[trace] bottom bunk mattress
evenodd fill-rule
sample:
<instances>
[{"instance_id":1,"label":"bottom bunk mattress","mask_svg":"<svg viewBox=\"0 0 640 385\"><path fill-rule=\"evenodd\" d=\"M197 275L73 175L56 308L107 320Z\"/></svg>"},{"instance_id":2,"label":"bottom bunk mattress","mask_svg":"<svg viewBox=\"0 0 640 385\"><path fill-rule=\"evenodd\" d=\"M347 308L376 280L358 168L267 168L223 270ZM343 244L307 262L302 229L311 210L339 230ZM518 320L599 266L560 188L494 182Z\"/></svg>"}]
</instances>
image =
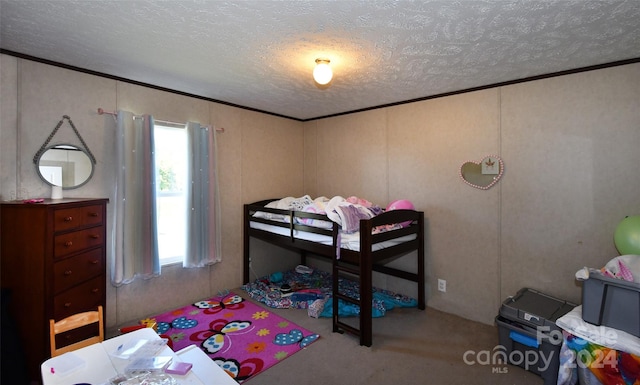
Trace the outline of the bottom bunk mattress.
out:
<instances>
[{"instance_id":1,"label":"bottom bunk mattress","mask_svg":"<svg viewBox=\"0 0 640 385\"><path fill-rule=\"evenodd\" d=\"M258 279L241 287L253 299L273 308L287 308L308 309L309 315L315 317L333 317L332 294L332 275L327 272L312 269L305 266L298 266L296 269L284 272L279 272ZM375 318L384 316L386 312L396 307L417 307L417 300L401 294L374 287L372 304L373 316ZM347 279L339 278L340 293L344 293L353 298L359 298L359 286L357 282ZM359 316L359 306L340 300L339 305L339 313L340 317Z\"/></svg>"}]
</instances>

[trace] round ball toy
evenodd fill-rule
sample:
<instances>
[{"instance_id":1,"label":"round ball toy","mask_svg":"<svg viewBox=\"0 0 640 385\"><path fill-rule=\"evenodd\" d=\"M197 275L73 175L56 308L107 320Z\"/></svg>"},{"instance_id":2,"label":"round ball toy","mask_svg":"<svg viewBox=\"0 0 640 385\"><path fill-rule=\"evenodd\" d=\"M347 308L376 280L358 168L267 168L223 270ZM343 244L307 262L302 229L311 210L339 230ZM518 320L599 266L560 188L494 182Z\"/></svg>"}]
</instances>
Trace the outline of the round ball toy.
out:
<instances>
[{"instance_id":1,"label":"round ball toy","mask_svg":"<svg viewBox=\"0 0 640 385\"><path fill-rule=\"evenodd\" d=\"M407 200L396 200L389 203L390 204L386 207L386 211L397 210L401 209L408 210L415 210L415 208L411 201ZM411 223L411 221L406 221L399 224L403 227L409 226Z\"/></svg>"},{"instance_id":2,"label":"round ball toy","mask_svg":"<svg viewBox=\"0 0 640 385\"><path fill-rule=\"evenodd\" d=\"M614 234L614 240L616 247L621 255L633 254L634 255L640 255L640 215L636 215L634 216L626 216L618 225Z\"/></svg>"}]
</instances>

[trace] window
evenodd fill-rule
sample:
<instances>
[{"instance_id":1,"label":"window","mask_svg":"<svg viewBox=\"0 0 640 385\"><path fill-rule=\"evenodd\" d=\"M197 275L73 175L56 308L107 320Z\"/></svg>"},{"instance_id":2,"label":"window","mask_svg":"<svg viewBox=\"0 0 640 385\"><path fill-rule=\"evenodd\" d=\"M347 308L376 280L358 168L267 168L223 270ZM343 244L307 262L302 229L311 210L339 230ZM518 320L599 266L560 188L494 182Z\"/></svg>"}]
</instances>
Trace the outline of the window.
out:
<instances>
[{"instance_id":1,"label":"window","mask_svg":"<svg viewBox=\"0 0 640 385\"><path fill-rule=\"evenodd\" d=\"M154 126L155 144L154 150L156 169L156 193L158 240L159 256L161 265L166 265L183 261L186 253L187 206L188 176L188 155L187 132L184 127L172 127L156 122Z\"/></svg>"}]
</instances>

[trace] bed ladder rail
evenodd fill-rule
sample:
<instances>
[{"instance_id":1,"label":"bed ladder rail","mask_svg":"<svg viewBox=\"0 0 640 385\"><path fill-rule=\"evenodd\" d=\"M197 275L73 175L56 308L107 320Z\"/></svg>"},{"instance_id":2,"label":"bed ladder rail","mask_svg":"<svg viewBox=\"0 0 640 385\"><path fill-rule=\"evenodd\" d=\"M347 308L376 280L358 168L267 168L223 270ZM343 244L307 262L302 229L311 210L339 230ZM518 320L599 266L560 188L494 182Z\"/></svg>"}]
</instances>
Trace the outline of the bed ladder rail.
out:
<instances>
[{"instance_id":1,"label":"bed ladder rail","mask_svg":"<svg viewBox=\"0 0 640 385\"><path fill-rule=\"evenodd\" d=\"M359 327L354 326L341 321L339 315L339 302L340 300L354 304L360 308L362 314L362 298L354 298L339 291L339 278L348 276L350 279L360 281L360 266L350 265L343 263L338 259L334 257L332 265L332 282L333 286L332 290L333 294L332 302L333 308L333 332L347 332L360 338L360 344L369 347L372 345L372 331L369 323L363 321L368 316L359 315L360 320Z\"/></svg>"}]
</instances>

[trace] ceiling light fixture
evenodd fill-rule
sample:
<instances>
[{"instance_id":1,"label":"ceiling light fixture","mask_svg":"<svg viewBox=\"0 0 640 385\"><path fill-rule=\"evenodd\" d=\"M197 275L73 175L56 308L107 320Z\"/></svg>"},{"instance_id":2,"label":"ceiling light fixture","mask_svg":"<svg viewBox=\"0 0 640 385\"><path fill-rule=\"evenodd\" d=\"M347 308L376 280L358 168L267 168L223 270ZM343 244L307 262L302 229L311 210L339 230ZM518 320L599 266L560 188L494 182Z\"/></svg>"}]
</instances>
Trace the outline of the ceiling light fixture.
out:
<instances>
[{"instance_id":1,"label":"ceiling light fixture","mask_svg":"<svg viewBox=\"0 0 640 385\"><path fill-rule=\"evenodd\" d=\"M313 75L314 79L318 84L322 85L326 85L331 81L333 74L331 67L329 66L330 60L328 59L321 59L319 58L315 60L316 66L313 71Z\"/></svg>"}]
</instances>

